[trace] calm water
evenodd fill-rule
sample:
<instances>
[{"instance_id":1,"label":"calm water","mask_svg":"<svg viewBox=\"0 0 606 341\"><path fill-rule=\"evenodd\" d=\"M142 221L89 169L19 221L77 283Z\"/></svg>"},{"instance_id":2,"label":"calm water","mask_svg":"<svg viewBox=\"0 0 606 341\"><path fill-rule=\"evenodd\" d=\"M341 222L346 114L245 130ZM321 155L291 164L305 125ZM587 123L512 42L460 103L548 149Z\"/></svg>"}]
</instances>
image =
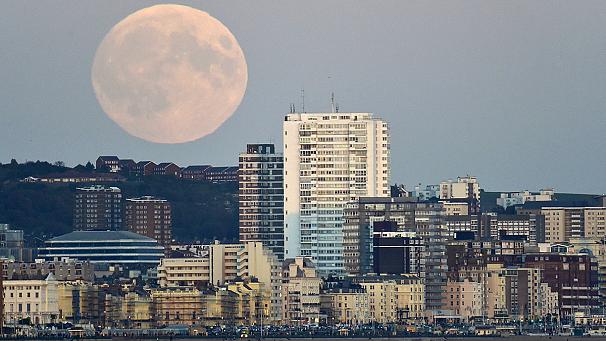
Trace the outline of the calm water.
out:
<instances>
[{"instance_id":1,"label":"calm water","mask_svg":"<svg viewBox=\"0 0 606 341\"><path fill-rule=\"evenodd\" d=\"M431 338L427 337L395 338L312 338L263 338L263 340L276 341L304 341L315 340L338 341L356 341L365 340L388 341L453 341L457 340L474 341L541 341L545 340L560 341L580 341L584 340L588 341L599 340L606 340L606 337L600 336L583 337L563 336L510 336L508 337L470 337L466 338L458 337L435 337ZM172 341L213 340L206 338L182 338L176 338ZM243 339L213 339L216 340L245 340ZM257 339L249 339L252 340L259 340Z\"/></svg>"}]
</instances>

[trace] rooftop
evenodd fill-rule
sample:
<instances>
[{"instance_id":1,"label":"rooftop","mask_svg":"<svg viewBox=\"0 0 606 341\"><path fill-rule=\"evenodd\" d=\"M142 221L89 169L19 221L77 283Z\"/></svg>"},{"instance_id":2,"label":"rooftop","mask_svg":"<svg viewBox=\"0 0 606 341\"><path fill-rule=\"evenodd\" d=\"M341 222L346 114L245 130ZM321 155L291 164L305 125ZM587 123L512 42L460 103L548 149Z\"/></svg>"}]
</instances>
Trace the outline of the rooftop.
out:
<instances>
[{"instance_id":1,"label":"rooftop","mask_svg":"<svg viewBox=\"0 0 606 341\"><path fill-rule=\"evenodd\" d=\"M177 165L171 162L163 162L158 164L157 163L156 168L166 168L171 165L174 165L178 167Z\"/></svg>"},{"instance_id":2,"label":"rooftop","mask_svg":"<svg viewBox=\"0 0 606 341\"><path fill-rule=\"evenodd\" d=\"M331 112L325 113L319 112L313 113L307 112L302 113L290 113L285 116L285 121L326 121L345 120L349 121L366 120L380 120L380 118L374 117L372 113L351 113Z\"/></svg>"},{"instance_id":3,"label":"rooftop","mask_svg":"<svg viewBox=\"0 0 606 341\"><path fill-rule=\"evenodd\" d=\"M101 241L122 241L126 240L135 241L142 241L155 242L155 240L151 238L128 231L74 231L48 240L48 242L77 242L86 241L90 242Z\"/></svg>"},{"instance_id":4,"label":"rooftop","mask_svg":"<svg viewBox=\"0 0 606 341\"><path fill-rule=\"evenodd\" d=\"M167 200L160 198L152 196L140 196L142 197L128 198L127 197L126 201L133 202L146 202L161 203L165 203L168 201Z\"/></svg>"},{"instance_id":5,"label":"rooftop","mask_svg":"<svg viewBox=\"0 0 606 341\"><path fill-rule=\"evenodd\" d=\"M100 185L92 185L94 186L86 187L79 187L75 189L78 191L88 191L107 192L121 192L120 188L116 187L108 187Z\"/></svg>"},{"instance_id":6,"label":"rooftop","mask_svg":"<svg viewBox=\"0 0 606 341\"><path fill-rule=\"evenodd\" d=\"M98 159L103 160L110 160L117 161L120 159L116 156L112 156L114 155L110 156L99 156Z\"/></svg>"}]
</instances>

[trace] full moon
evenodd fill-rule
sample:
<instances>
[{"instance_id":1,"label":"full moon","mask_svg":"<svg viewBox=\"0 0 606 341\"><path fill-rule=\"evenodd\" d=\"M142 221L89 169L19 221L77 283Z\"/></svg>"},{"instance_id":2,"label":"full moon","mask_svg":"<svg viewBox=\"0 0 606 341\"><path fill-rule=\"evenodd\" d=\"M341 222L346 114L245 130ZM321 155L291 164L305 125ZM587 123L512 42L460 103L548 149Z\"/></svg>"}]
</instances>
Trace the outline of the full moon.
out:
<instances>
[{"instance_id":1,"label":"full moon","mask_svg":"<svg viewBox=\"0 0 606 341\"><path fill-rule=\"evenodd\" d=\"M159 143L181 143L196 140L213 132L231 116L240 104L245 92L248 78L246 61L243 52L234 36L222 23L205 12L187 6L168 4L145 8L133 13L114 26L105 37L97 49L92 68L92 84L97 98L102 108L109 117L130 134L148 141Z\"/></svg>"}]
</instances>

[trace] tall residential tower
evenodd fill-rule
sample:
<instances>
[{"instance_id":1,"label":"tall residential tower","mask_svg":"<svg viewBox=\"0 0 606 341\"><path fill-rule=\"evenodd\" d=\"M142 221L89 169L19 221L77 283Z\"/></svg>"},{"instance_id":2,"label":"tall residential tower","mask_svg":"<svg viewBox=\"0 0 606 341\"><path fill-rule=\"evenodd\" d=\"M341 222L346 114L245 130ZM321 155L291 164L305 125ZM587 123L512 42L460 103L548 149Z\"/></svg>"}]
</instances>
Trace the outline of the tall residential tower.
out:
<instances>
[{"instance_id":1,"label":"tall residential tower","mask_svg":"<svg viewBox=\"0 0 606 341\"><path fill-rule=\"evenodd\" d=\"M116 187L107 187L98 185L88 187L76 188L74 203L73 226L75 230L120 230L122 227L122 197L121 190Z\"/></svg>"},{"instance_id":2,"label":"tall residential tower","mask_svg":"<svg viewBox=\"0 0 606 341\"><path fill-rule=\"evenodd\" d=\"M344 270L343 224L343 211L347 203L364 196L383 197L390 196L390 147L388 126L386 122L368 113L291 113L286 115L283 127L284 151L285 258L293 258L299 256L310 257L317 266L319 275L342 274Z\"/></svg>"},{"instance_id":3,"label":"tall residential tower","mask_svg":"<svg viewBox=\"0 0 606 341\"><path fill-rule=\"evenodd\" d=\"M125 225L126 229L132 232L149 237L154 239L164 246L169 246L172 241L172 214L171 205L167 200L149 196L144 196L136 198L130 198L126 199L125 212Z\"/></svg>"},{"instance_id":4,"label":"tall residential tower","mask_svg":"<svg viewBox=\"0 0 606 341\"><path fill-rule=\"evenodd\" d=\"M283 165L283 155L275 152L275 144L248 144L246 152L239 155L239 233L241 242L260 242L271 250L280 260L284 260L284 230Z\"/></svg>"}]
</instances>

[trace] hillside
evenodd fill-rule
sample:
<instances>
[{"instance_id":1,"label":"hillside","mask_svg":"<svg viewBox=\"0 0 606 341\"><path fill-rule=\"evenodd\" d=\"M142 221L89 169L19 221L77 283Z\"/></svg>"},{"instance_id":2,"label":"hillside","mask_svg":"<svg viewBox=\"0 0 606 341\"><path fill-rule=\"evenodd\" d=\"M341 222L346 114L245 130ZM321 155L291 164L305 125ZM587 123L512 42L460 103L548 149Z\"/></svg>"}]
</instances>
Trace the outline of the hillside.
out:
<instances>
[{"instance_id":1,"label":"hillside","mask_svg":"<svg viewBox=\"0 0 606 341\"><path fill-rule=\"evenodd\" d=\"M147 177L143 180L131 180L113 185L121 188L125 198L146 195L158 196L169 200L173 207L173 234L175 239L183 242L219 240L233 241L238 239L238 218L237 183L224 183L220 184L201 182L189 182L167 177ZM40 162L23 165L10 164L0 165L0 223L8 223L16 228L23 229L31 242L37 243L43 239L72 231L72 207L75 188L86 184L50 185L38 183L23 183L18 181L28 176L42 175L70 169Z\"/></svg>"}]
</instances>

